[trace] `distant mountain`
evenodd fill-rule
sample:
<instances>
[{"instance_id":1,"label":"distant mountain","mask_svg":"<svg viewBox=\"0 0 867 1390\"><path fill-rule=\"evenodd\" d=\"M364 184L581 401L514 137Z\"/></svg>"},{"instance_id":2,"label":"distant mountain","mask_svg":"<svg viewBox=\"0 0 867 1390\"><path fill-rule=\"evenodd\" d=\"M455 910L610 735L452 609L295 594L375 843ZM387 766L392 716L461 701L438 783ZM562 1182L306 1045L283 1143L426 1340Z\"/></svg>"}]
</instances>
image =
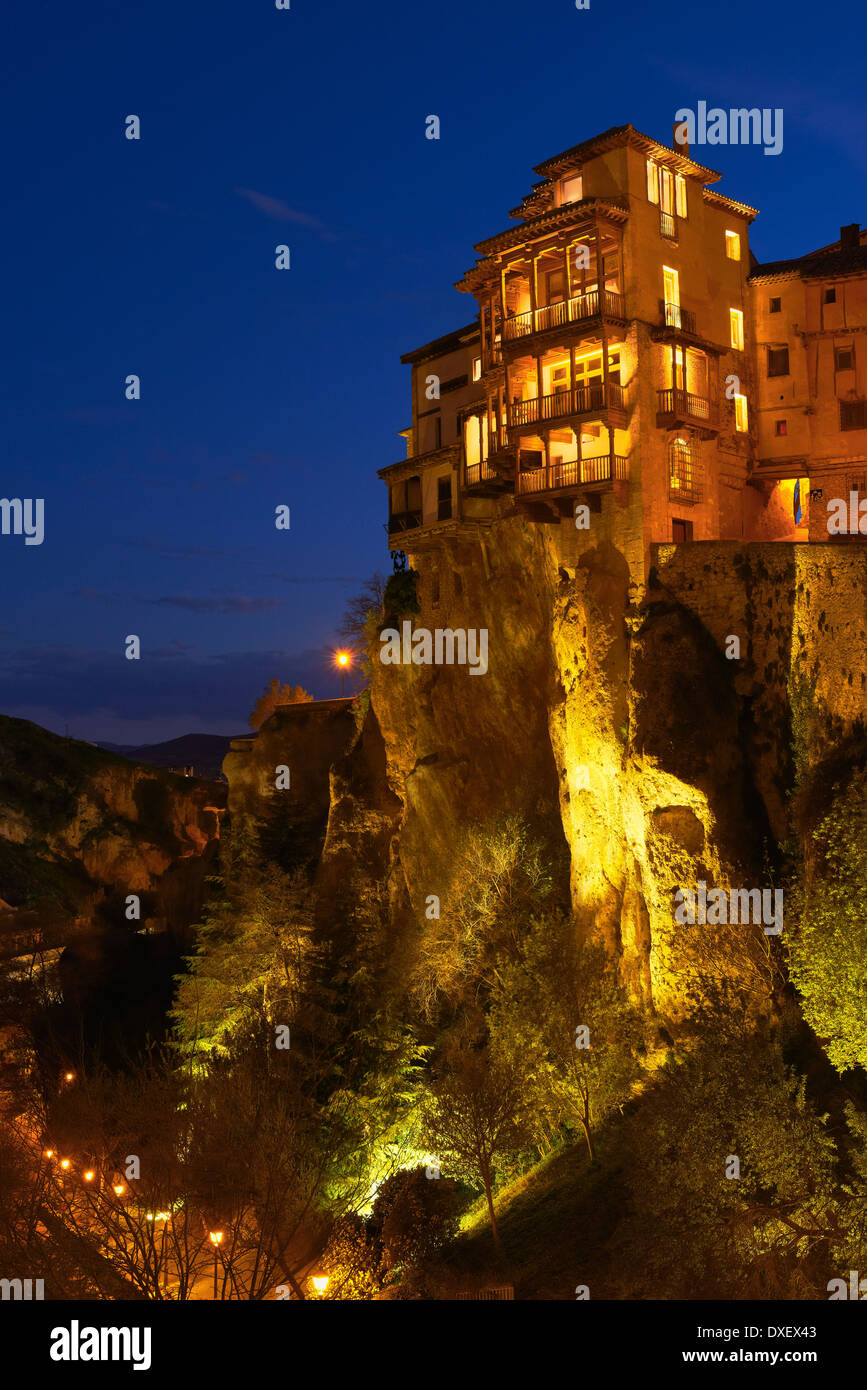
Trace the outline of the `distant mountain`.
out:
<instances>
[{"instance_id":1,"label":"distant mountain","mask_svg":"<svg viewBox=\"0 0 867 1390\"><path fill-rule=\"evenodd\" d=\"M139 763L161 767L182 768L191 765L195 770L195 775L212 779L221 773L222 763L233 739L254 737L248 730L244 734L227 736L193 733L153 745L119 745L103 741L96 746Z\"/></svg>"}]
</instances>

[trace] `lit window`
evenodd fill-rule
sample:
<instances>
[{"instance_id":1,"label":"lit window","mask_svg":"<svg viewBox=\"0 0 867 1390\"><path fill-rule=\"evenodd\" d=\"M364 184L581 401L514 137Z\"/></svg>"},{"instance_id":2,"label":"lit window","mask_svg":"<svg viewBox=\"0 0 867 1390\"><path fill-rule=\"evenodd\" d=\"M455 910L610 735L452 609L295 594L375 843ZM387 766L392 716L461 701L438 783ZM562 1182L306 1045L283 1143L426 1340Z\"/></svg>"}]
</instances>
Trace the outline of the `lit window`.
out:
<instances>
[{"instance_id":1,"label":"lit window","mask_svg":"<svg viewBox=\"0 0 867 1390\"><path fill-rule=\"evenodd\" d=\"M659 204L659 172L658 167L653 160L647 159L646 163L647 171L647 192L648 200L652 203Z\"/></svg>"},{"instance_id":2,"label":"lit window","mask_svg":"<svg viewBox=\"0 0 867 1390\"><path fill-rule=\"evenodd\" d=\"M481 369L482 365L481 361L481 357L476 357L473 359L472 374L472 379L477 382L481 377Z\"/></svg>"},{"instance_id":3,"label":"lit window","mask_svg":"<svg viewBox=\"0 0 867 1390\"><path fill-rule=\"evenodd\" d=\"M743 312L735 309L730 309L730 339L731 347L738 350L743 350L744 345L743 324Z\"/></svg>"},{"instance_id":4,"label":"lit window","mask_svg":"<svg viewBox=\"0 0 867 1390\"><path fill-rule=\"evenodd\" d=\"M583 178L581 174L578 174L563 180L562 185L562 203L568 203L574 202L582 200L583 195Z\"/></svg>"},{"instance_id":5,"label":"lit window","mask_svg":"<svg viewBox=\"0 0 867 1390\"><path fill-rule=\"evenodd\" d=\"M676 210L678 216L682 218L687 218L687 205L686 178L678 173L675 177L675 188Z\"/></svg>"},{"instance_id":6,"label":"lit window","mask_svg":"<svg viewBox=\"0 0 867 1390\"><path fill-rule=\"evenodd\" d=\"M736 261L740 261L740 235L732 231L726 230L725 234L726 254L728 258Z\"/></svg>"},{"instance_id":7,"label":"lit window","mask_svg":"<svg viewBox=\"0 0 867 1390\"><path fill-rule=\"evenodd\" d=\"M735 426L737 431L745 433L748 429L748 423L747 400L746 396L741 394L734 395L735 413Z\"/></svg>"},{"instance_id":8,"label":"lit window","mask_svg":"<svg viewBox=\"0 0 867 1390\"><path fill-rule=\"evenodd\" d=\"M701 458L697 441L682 437L678 437L669 444L669 499L692 503L700 502L702 498Z\"/></svg>"}]
</instances>

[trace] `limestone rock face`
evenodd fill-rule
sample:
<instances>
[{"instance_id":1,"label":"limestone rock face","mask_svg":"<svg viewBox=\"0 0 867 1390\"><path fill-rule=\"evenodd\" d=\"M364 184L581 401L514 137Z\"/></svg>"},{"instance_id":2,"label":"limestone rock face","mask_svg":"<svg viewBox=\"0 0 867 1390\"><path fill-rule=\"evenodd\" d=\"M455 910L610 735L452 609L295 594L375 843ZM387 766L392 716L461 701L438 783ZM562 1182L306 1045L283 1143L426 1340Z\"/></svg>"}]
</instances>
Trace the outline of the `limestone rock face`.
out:
<instances>
[{"instance_id":1,"label":"limestone rock face","mask_svg":"<svg viewBox=\"0 0 867 1390\"><path fill-rule=\"evenodd\" d=\"M572 898L580 920L606 941L635 997L669 1020L689 1014L682 946L674 920L674 893L700 883L727 888L767 888L769 861L789 830L788 795L796 769L821 756L823 730L852 728L867 712L867 548L726 542L654 547L648 583L611 544L577 534L571 519L512 516L442 534L414 557L421 608L412 627L488 630L488 670L473 676L468 666L383 664L373 651L370 702L360 732L351 732L339 701L311 708L308 733L293 744L324 838L318 872L320 929L353 931L378 916L386 922L395 962L411 962L414 941L426 930L425 903L432 894L445 901L468 826L508 812L526 817L568 855ZM250 814L264 789L241 749L227 759L231 806ZM713 967L749 977L757 957L745 937L724 941ZM286 743L291 717L263 727L252 768L269 768Z\"/></svg>"},{"instance_id":2,"label":"limestone rock face","mask_svg":"<svg viewBox=\"0 0 867 1390\"><path fill-rule=\"evenodd\" d=\"M118 921L125 921L121 907L126 894L140 894L143 900L141 921L184 930L199 915L206 869L219 837L224 787L134 763L90 745L58 737L26 721L4 718L0 720L0 896L10 908L2 930L18 931L14 918L47 924L58 941L64 940L64 923L81 926L112 901Z\"/></svg>"}]
</instances>

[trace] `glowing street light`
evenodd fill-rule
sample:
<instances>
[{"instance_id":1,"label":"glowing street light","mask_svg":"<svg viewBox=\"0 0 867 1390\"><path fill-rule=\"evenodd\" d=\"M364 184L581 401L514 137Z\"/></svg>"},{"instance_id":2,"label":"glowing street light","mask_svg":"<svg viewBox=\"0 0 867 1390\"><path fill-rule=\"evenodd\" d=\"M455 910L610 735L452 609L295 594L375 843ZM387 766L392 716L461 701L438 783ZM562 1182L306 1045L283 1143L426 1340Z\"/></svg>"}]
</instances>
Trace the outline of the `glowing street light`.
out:
<instances>
[{"instance_id":1,"label":"glowing street light","mask_svg":"<svg viewBox=\"0 0 867 1390\"><path fill-rule=\"evenodd\" d=\"M336 666L341 672L341 689L342 697L345 697L345 678L346 670L350 668L352 661L351 655L348 651L340 650L335 653L334 661Z\"/></svg>"},{"instance_id":2,"label":"glowing street light","mask_svg":"<svg viewBox=\"0 0 867 1390\"><path fill-rule=\"evenodd\" d=\"M71 1071L67 1071L64 1076L64 1080L68 1083L71 1083L75 1078L75 1073Z\"/></svg>"},{"instance_id":3,"label":"glowing street light","mask_svg":"<svg viewBox=\"0 0 867 1390\"><path fill-rule=\"evenodd\" d=\"M60 1163L61 1168L65 1171L70 1168L70 1159L62 1159Z\"/></svg>"},{"instance_id":4,"label":"glowing street light","mask_svg":"<svg viewBox=\"0 0 867 1390\"><path fill-rule=\"evenodd\" d=\"M116 1195L116 1196L120 1197L126 1189L124 1184L120 1183L113 1185L113 1189Z\"/></svg>"},{"instance_id":5,"label":"glowing street light","mask_svg":"<svg viewBox=\"0 0 867 1390\"><path fill-rule=\"evenodd\" d=\"M218 1293L218 1251L219 1247L222 1242L224 1233L221 1231L210 1231L209 1238L214 1247L214 1267L213 1290L213 1298L216 1302Z\"/></svg>"},{"instance_id":6,"label":"glowing street light","mask_svg":"<svg viewBox=\"0 0 867 1390\"><path fill-rule=\"evenodd\" d=\"M315 1291L319 1297L324 1297L330 1280L330 1276L324 1275L313 1276L311 1281Z\"/></svg>"},{"instance_id":7,"label":"glowing street light","mask_svg":"<svg viewBox=\"0 0 867 1390\"><path fill-rule=\"evenodd\" d=\"M83 1177L84 1181L88 1182L92 1182L94 1180L95 1174L94 1170L88 1170L83 1173Z\"/></svg>"},{"instance_id":8,"label":"glowing street light","mask_svg":"<svg viewBox=\"0 0 867 1390\"><path fill-rule=\"evenodd\" d=\"M55 1151L52 1149L46 1149L44 1152L44 1157L49 1160L53 1158Z\"/></svg>"}]
</instances>

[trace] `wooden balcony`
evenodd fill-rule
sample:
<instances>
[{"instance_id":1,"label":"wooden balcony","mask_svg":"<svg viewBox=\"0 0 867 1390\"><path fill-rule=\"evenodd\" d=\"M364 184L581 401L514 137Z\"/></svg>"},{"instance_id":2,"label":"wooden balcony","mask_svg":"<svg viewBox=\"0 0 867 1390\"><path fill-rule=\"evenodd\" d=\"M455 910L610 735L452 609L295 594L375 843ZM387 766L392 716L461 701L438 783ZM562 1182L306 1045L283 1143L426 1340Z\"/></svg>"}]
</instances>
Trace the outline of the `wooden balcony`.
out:
<instances>
[{"instance_id":1,"label":"wooden balcony","mask_svg":"<svg viewBox=\"0 0 867 1390\"><path fill-rule=\"evenodd\" d=\"M572 324L580 324L603 317L619 320L624 319L624 302L621 294L608 290L594 290L585 294L529 311L506 320L503 325L503 338L510 342Z\"/></svg>"},{"instance_id":2,"label":"wooden balcony","mask_svg":"<svg viewBox=\"0 0 867 1390\"><path fill-rule=\"evenodd\" d=\"M485 459L478 463L466 466L465 473L465 485L469 488L475 487L484 482L497 480L498 475Z\"/></svg>"},{"instance_id":3,"label":"wooden balcony","mask_svg":"<svg viewBox=\"0 0 867 1390\"><path fill-rule=\"evenodd\" d=\"M669 388L658 391L657 428L671 428L681 424L697 426L709 430L717 430L719 426L716 407L708 398L677 388Z\"/></svg>"},{"instance_id":4,"label":"wooden balcony","mask_svg":"<svg viewBox=\"0 0 867 1390\"><path fill-rule=\"evenodd\" d=\"M673 302L660 300L659 305L660 318L662 327L679 331L692 336L697 336L696 323L696 317L694 313Z\"/></svg>"},{"instance_id":5,"label":"wooden balcony","mask_svg":"<svg viewBox=\"0 0 867 1390\"><path fill-rule=\"evenodd\" d=\"M393 514L389 517L388 528L389 535L416 528L422 525L422 510L418 509L401 513Z\"/></svg>"},{"instance_id":6,"label":"wooden balcony","mask_svg":"<svg viewBox=\"0 0 867 1390\"><path fill-rule=\"evenodd\" d=\"M611 410L625 412L624 390L620 384L610 381L607 386L601 381L588 386L571 388L538 398L515 402L509 406L509 427L513 429L537 423L549 422L558 419L597 414Z\"/></svg>"},{"instance_id":7,"label":"wooden balcony","mask_svg":"<svg viewBox=\"0 0 867 1390\"><path fill-rule=\"evenodd\" d=\"M629 475L628 459L623 456L606 454L567 462L559 462L518 473L516 493L523 495L586 487L594 485L627 480Z\"/></svg>"},{"instance_id":8,"label":"wooden balcony","mask_svg":"<svg viewBox=\"0 0 867 1390\"><path fill-rule=\"evenodd\" d=\"M660 228L660 235L665 239L673 241L677 241L677 230L675 218L672 214L660 210L659 218Z\"/></svg>"}]
</instances>

